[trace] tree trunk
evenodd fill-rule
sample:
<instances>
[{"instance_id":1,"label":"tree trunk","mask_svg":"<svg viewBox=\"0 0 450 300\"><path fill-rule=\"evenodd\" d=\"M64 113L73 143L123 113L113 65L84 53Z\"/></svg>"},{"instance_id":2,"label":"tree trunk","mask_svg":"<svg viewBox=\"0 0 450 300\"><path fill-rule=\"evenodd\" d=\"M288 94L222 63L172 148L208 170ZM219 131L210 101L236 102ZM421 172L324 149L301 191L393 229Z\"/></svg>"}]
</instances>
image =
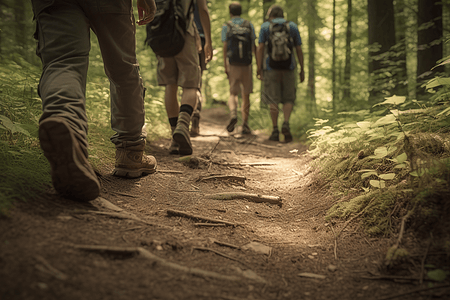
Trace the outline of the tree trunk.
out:
<instances>
[{"instance_id":1,"label":"tree trunk","mask_svg":"<svg viewBox=\"0 0 450 300\"><path fill-rule=\"evenodd\" d=\"M394 8L395 10L395 15L396 37L397 42L395 47L393 50L394 57L392 58L394 67L393 74L393 81L394 85L393 94L397 95L408 96L408 82L406 58L406 26L405 5L404 0L396 0Z\"/></svg>"},{"instance_id":2,"label":"tree trunk","mask_svg":"<svg viewBox=\"0 0 450 300\"><path fill-rule=\"evenodd\" d=\"M368 21L369 27L368 31L369 41L369 72L370 76L369 89L370 94L369 98L369 102L372 106L391 94L390 78L386 78L386 73L383 69L389 61L389 52L391 47L395 45L395 24L393 0L368 0Z\"/></svg>"},{"instance_id":3,"label":"tree trunk","mask_svg":"<svg viewBox=\"0 0 450 300\"><path fill-rule=\"evenodd\" d=\"M24 7L26 7L25 0L14 0L14 16L15 24L14 29L16 46L16 51L20 54L25 57L27 53L26 51L27 39L27 27L25 23L26 17L25 19L25 14Z\"/></svg>"},{"instance_id":4,"label":"tree trunk","mask_svg":"<svg viewBox=\"0 0 450 300\"><path fill-rule=\"evenodd\" d=\"M315 44L317 39L315 31L316 29L316 22L318 18L316 8L316 0L308 0L308 14L309 16L307 20L308 26L308 50L309 54L308 65L308 76L307 87L309 99L309 105L308 109L312 116L317 116L316 102L315 87L315 51L316 53Z\"/></svg>"},{"instance_id":5,"label":"tree trunk","mask_svg":"<svg viewBox=\"0 0 450 300\"><path fill-rule=\"evenodd\" d=\"M336 92L336 0L333 0L333 15L332 36L332 86L332 108L334 115L336 112L336 99L337 101Z\"/></svg>"},{"instance_id":6,"label":"tree trunk","mask_svg":"<svg viewBox=\"0 0 450 300\"><path fill-rule=\"evenodd\" d=\"M286 14L286 19L295 23L298 24L299 13L299 8L300 4L298 0L286 0L286 6L284 10L285 10Z\"/></svg>"},{"instance_id":7,"label":"tree trunk","mask_svg":"<svg viewBox=\"0 0 450 300\"><path fill-rule=\"evenodd\" d=\"M443 32L442 21L442 7L441 0L418 0L418 46L417 57L418 95L425 93L421 85L421 84L435 76L436 72L444 71L442 67L431 70L443 56L442 36Z\"/></svg>"},{"instance_id":8,"label":"tree trunk","mask_svg":"<svg viewBox=\"0 0 450 300\"><path fill-rule=\"evenodd\" d=\"M352 27L352 0L348 0L347 20L346 43L346 50L345 61L344 74L343 97L343 103L347 103L353 106L351 99L350 87L351 69L351 49Z\"/></svg>"},{"instance_id":9,"label":"tree trunk","mask_svg":"<svg viewBox=\"0 0 450 300\"><path fill-rule=\"evenodd\" d=\"M263 0L263 22L267 21L267 12L271 5L275 4L275 0ZM261 85L260 89L261 93L261 99L263 98L264 90L264 83L265 82L261 81ZM268 105L266 104L262 101L260 101L260 107L266 109L268 109Z\"/></svg>"}]
</instances>

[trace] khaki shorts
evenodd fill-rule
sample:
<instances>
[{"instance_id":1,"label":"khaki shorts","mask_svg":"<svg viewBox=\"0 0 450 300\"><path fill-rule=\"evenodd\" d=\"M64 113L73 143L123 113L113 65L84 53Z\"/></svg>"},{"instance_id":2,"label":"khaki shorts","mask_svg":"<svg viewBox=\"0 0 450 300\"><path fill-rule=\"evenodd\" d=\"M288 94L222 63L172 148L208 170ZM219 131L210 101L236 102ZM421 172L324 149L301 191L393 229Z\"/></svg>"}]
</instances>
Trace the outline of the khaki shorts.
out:
<instances>
[{"instance_id":1,"label":"khaki shorts","mask_svg":"<svg viewBox=\"0 0 450 300\"><path fill-rule=\"evenodd\" d=\"M242 94L249 94L253 92L253 80L252 65L244 66L229 65L229 74L230 94L234 95L238 95L241 90L241 84L242 86Z\"/></svg>"},{"instance_id":2,"label":"khaki shorts","mask_svg":"<svg viewBox=\"0 0 450 300\"><path fill-rule=\"evenodd\" d=\"M297 83L296 74L296 70L266 70L263 75L264 81L264 86L262 94L262 99L263 103L267 104L290 103L295 103L296 97L296 89Z\"/></svg>"},{"instance_id":3,"label":"khaki shorts","mask_svg":"<svg viewBox=\"0 0 450 300\"><path fill-rule=\"evenodd\" d=\"M195 37L187 33L185 37L185 44L183 49L180 53L173 57L158 57L158 67L157 74L158 84L161 86L172 84L176 84L183 88L200 88L200 84L201 72L199 64L199 54L197 49Z\"/></svg>"}]
</instances>

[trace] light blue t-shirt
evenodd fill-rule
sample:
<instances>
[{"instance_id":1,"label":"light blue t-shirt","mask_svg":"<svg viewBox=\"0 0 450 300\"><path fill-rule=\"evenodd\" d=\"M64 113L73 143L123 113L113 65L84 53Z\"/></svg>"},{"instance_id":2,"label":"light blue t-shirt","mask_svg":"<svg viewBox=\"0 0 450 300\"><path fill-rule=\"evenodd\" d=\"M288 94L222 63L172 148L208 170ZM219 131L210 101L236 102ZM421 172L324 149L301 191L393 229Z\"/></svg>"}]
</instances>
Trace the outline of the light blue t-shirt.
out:
<instances>
[{"instance_id":1,"label":"light blue t-shirt","mask_svg":"<svg viewBox=\"0 0 450 300\"><path fill-rule=\"evenodd\" d=\"M289 24L290 34L293 39L294 50L292 54L292 62L289 70L294 70L296 66L295 53L295 47L303 44L302 43L298 27L294 22L290 21ZM269 30L270 26L270 22L268 21L261 24L261 29L259 35L259 44L268 42L270 33ZM286 22L285 18L276 18L271 21L275 23L281 24ZM271 70L268 60L270 59L267 55L265 66L265 70Z\"/></svg>"},{"instance_id":2,"label":"light blue t-shirt","mask_svg":"<svg viewBox=\"0 0 450 300\"><path fill-rule=\"evenodd\" d=\"M223 26L221 35L222 41L222 42L226 41L226 37L227 31L228 26L226 24L224 25ZM231 20L231 22L238 25L242 25L242 24L244 21L244 19L239 17L233 17ZM252 30L252 40L256 40L256 36L253 24L250 21L250 25Z\"/></svg>"}]
</instances>

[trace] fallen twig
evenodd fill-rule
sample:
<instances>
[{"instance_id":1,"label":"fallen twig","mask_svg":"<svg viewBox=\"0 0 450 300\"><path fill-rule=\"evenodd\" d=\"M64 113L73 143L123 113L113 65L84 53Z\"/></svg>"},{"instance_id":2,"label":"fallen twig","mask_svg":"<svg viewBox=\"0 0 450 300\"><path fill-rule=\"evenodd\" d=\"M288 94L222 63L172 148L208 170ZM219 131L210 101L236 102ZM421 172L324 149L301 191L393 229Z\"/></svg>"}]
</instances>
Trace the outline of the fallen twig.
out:
<instances>
[{"instance_id":1,"label":"fallen twig","mask_svg":"<svg viewBox=\"0 0 450 300\"><path fill-rule=\"evenodd\" d=\"M39 264L35 265L36 268L42 272L53 276L58 279L63 280L69 279L68 278L68 276L55 268L52 266L50 264L46 259L39 255L36 255L35 258L43 265Z\"/></svg>"},{"instance_id":2,"label":"fallen twig","mask_svg":"<svg viewBox=\"0 0 450 300\"><path fill-rule=\"evenodd\" d=\"M101 197L99 197L91 202L93 205L97 207L100 206L100 208L104 208L118 212L124 211L123 210L123 209L115 205L109 201Z\"/></svg>"},{"instance_id":3,"label":"fallen twig","mask_svg":"<svg viewBox=\"0 0 450 300\"><path fill-rule=\"evenodd\" d=\"M194 226L205 227L222 227L226 226L226 224L218 223L194 223Z\"/></svg>"},{"instance_id":4,"label":"fallen twig","mask_svg":"<svg viewBox=\"0 0 450 300\"><path fill-rule=\"evenodd\" d=\"M242 176L226 175L215 175L213 176L209 176L201 178L198 179L197 182L201 181L218 180L228 180L244 182L245 184L246 177Z\"/></svg>"},{"instance_id":5,"label":"fallen twig","mask_svg":"<svg viewBox=\"0 0 450 300\"><path fill-rule=\"evenodd\" d=\"M182 171L168 170L157 170L157 173L169 173L180 174L184 173Z\"/></svg>"},{"instance_id":6,"label":"fallen twig","mask_svg":"<svg viewBox=\"0 0 450 300\"><path fill-rule=\"evenodd\" d=\"M415 293L418 293L431 290L437 289L450 287L450 284L444 284L446 285L442 285L424 288L418 288L407 292L401 293L396 294L382 298L379 299L381 300L387 300L396 298Z\"/></svg>"},{"instance_id":7,"label":"fallen twig","mask_svg":"<svg viewBox=\"0 0 450 300\"><path fill-rule=\"evenodd\" d=\"M126 197L134 198L138 198L138 196L124 193L120 192L110 192L113 194Z\"/></svg>"},{"instance_id":8,"label":"fallen twig","mask_svg":"<svg viewBox=\"0 0 450 300\"><path fill-rule=\"evenodd\" d=\"M239 224L234 223L217 219L195 215L180 211L168 209L166 213L170 216L177 216L189 218L199 220L207 221L213 223L221 223L232 226L238 226Z\"/></svg>"},{"instance_id":9,"label":"fallen twig","mask_svg":"<svg viewBox=\"0 0 450 300\"><path fill-rule=\"evenodd\" d=\"M235 245L223 242L222 242L215 240L214 239L214 243L219 244L217 245L225 246L236 249L241 249L240 247Z\"/></svg>"},{"instance_id":10,"label":"fallen twig","mask_svg":"<svg viewBox=\"0 0 450 300\"><path fill-rule=\"evenodd\" d=\"M169 226L166 226L149 222L141 219L135 215L124 211L120 212L112 212L96 211L92 211L88 210L90 211L78 211L74 213L81 214L93 214L109 216L113 218L123 219L127 219L137 221L152 226L156 226L166 228Z\"/></svg>"},{"instance_id":11,"label":"fallen twig","mask_svg":"<svg viewBox=\"0 0 450 300\"><path fill-rule=\"evenodd\" d=\"M207 251L208 251L212 252L218 255L226 258L240 263L245 266L246 266L246 264L239 260L235 258L229 256L223 253L210 248L200 247L193 247L194 250Z\"/></svg>"},{"instance_id":12,"label":"fallen twig","mask_svg":"<svg viewBox=\"0 0 450 300\"><path fill-rule=\"evenodd\" d=\"M422 284L423 282L425 265L425 261L427 257L428 253L431 243L431 239L430 239L427 245L427 247L424 255L421 261L421 270L419 283Z\"/></svg>"},{"instance_id":13,"label":"fallen twig","mask_svg":"<svg viewBox=\"0 0 450 300\"><path fill-rule=\"evenodd\" d=\"M418 277L409 277L390 275L379 275L377 276L361 276L362 279L373 280L390 280L397 281L395 280L412 281L418 281L421 279Z\"/></svg>"},{"instance_id":14,"label":"fallen twig","mask_svg":"<svg viewBox=\"0 0 450 300\"><path fill-rule=\"evenodd\" d=\"M246 199L250 201L258 203L265 202L279 205L281 208L282 204L282 198L277 196L261 195L242 192L223 192L225 193L220 193L204 195L207 199L222 200L245 199Z\"/></svg>"},{"instance_id":15,"label":"fallen twig","mask_svg":"<svg viewBox=\"0 0 450 300\"><path fill-rule=\"evenodd\" d=\"M237 281L242 280L242 277L238 276L230 275L225 275L218 273L204 270L193 267L188 267L177 264L166 260L157 256L145 249L141 247L115 247L91 245L71 245L75 248L82 250L88 251L99 252L131 254L136 254L140 255L145 258L150 260L155 261L164 267L168 267L176 270L185 272L193 275L212 278L220 280ZM254 280L260 283L265 283L265 280L259 277L251 276L246 272L239 273L244 277L250 279Z\"/></svg>"}]
</instances>

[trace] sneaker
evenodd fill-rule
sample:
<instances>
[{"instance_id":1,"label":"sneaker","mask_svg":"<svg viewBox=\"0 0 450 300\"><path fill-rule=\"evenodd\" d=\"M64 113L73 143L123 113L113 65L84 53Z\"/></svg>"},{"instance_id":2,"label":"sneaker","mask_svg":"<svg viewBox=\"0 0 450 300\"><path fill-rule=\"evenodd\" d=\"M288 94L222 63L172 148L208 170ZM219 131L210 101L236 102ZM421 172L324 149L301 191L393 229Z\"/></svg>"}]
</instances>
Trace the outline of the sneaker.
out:
<instances>
[{"instance_id":1,"label":"sneaker","mask_svg":"<svg viewBox=\"0 0 450 300\"><path fill-rule=\"evenodd\" d=\"M40 144L45 156L49 162L51 167L51 174L53 185L56 191L64 197L72 200L81 201L89 201L98 197L100 193L100 184L96 175L87 158L87 154L81 147L72 130L65 119L61 117L49 117L41 122L39 126L39 136Z\"/></svg>"},{"instance_id":2,"label":"sneaker","mask_svg":"<svg viewBox=\"0 0 450 300\"><path fill-rule=\"evenodd\" d=\"M229 123L226 128L228 132L233 132L235 128L235 124L236 126L238 119L237 121L237 117L234 117L230 119Z\"/></svg>"},{"instance_id":3,"label":"sneaker","mask_svg":"<svg viewBox=\"0 0 450 300\"><path fill-rule=\"evenodd\" d=\"M191 125L190 136L192 137L199 136L199 123L200 115L198 113L194 113L194 114L191 119Z\"/></svg>"},{"instance_id":4,"label":"sneaker","mask_svg":"<svg viewBox=\"0 0 450 300\"><path fill-rule=\"evenodd\" d=\"M269 140L274 141L279 141L279 133L278 129L273 129L273 130L269 138Z\"/></svg>"},{"instance_id":5,"label":"sneaker","mask_svg":"<svg viewBox=\"0 0 450 300\"><path fill-rule=\"evenodd\" d=\"M179 113L178 122L176 128L174 131L173 135L173 139L179 146L179 154L182 155L191 155L193 151L189 133L190 115L186 112L181 112Z\"/></svg>"},{"instance_id":6,"label":"sneaker","mask_svg":"<svg viewBox=\"0 0 450 300\"><path fill-rule=\"evenodd\" d=\"M176 155L180 154L179 153L179 144L172 139L171 144L169 147L169 154Z\"/></svg>"},{"instance_id":7,"label":"sneaker","mask_svg":"<svg viewBox=\"0 0 450 300\"><path fill-rule=\"evenodd\" d=\"M116 157L115 168L113 172L114 176L129 178L137 178L147 174L151 174L156 172L156 165L157 165L155 157L148 155L144 155L144 151L143 149L145 145L139 145L135 146L121 148L116 148Z\"/></svg>"},{"instance_id":8,"label":"sneaker","mask_svg":"<svg viewBox=\"0 0 450 300\"><path fill-rule=\"evenodd\" d=\"M250 127L249 128L248 124L243 124L242 131L242 135L250 135L252 133Z\"/></svg>"},{"instance_id":9,"label":"sneaker","mask_svg":"<svg viewBox=\"0 0 450 300\"><path fill-rule=\"evenodd\" d=\"M285 137L285 142L288 143L292 141L293 139L292 135L290 131L289 123L285 122L284 122L282 126L282 130L281 131L282 133Z\"/></svg>"}]
</instances>

